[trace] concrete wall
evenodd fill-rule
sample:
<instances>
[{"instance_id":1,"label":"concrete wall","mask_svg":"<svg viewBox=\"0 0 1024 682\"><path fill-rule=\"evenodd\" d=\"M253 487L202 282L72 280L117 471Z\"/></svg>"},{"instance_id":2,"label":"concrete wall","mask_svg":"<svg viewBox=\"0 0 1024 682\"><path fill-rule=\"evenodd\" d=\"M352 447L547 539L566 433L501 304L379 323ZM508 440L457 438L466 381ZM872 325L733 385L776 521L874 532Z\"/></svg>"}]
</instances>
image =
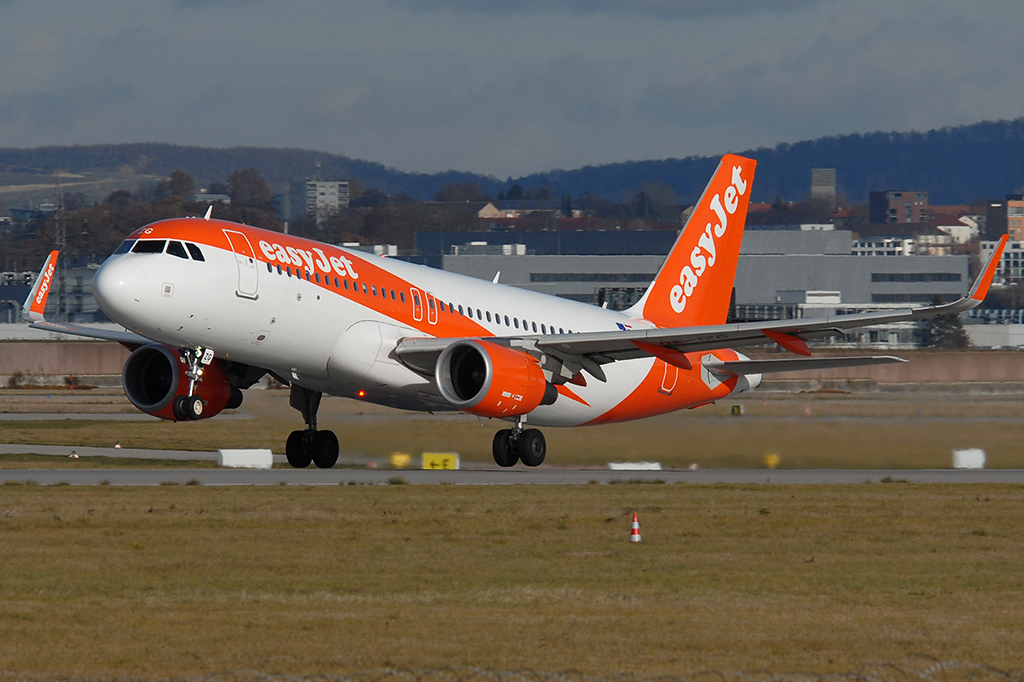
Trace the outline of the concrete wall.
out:
<instances>
[{"instance_id":1,"label":"concrete wall","mask_svg":"<svg viewBox=\"0 0 1024 682\"><path fill-rule=\"evenodd\" d=\"M774 374L765 378L794 380L869 379L885 383L1024 382L1024 351L975 351L953 352L909 351L897 353L911 362L906 363L842 369ZM0 376L8 376L19 371L26 375L118 375L130 351L118 344L103 342L89 343L75 342L53 343L9 342L0 344ZM765 357L787 357L780 354L772 354Z\"/></svg>"},{"instance_id":2,"label":"concrete wall","mask_svg":"<svg viewBox=\"0 0 1024 682\"><path fill-rule=\"evenodd\" d=\"M20 371L23 375L115 375L120 373L130 351L119 344L108 342L0 342L0 376L8 376Z\"/></svg>"},{"instance_id":3,"label":"concrete wall","mask_svg":"<svg viewBox=\"0 0 1024 682\"><path fill-rule=\"evenodd\" d=\"M766 375L765 379L795 380L870 379L882 383L944 383L967 382L1024 382L1024 352L1010 351L971 351L957 352L901 351L894 354L911 362L842 369L830 369L813 372L797 372ZM782 355L771 355L770 357L786 357ZM853 353L860 356L865 353Z\"/></svg>"}]
</instances>

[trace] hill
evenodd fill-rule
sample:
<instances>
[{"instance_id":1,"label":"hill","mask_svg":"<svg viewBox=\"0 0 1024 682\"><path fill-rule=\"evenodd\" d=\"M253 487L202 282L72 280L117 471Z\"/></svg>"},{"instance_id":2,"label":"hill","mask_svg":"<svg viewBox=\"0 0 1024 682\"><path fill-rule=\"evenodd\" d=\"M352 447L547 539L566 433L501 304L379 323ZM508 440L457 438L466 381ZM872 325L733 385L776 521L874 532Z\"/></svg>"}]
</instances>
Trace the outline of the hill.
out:
<instances>
[{"instance_id":1,"label":"hill","mask_svg":"<svg viewBox=\"0 0 1024 682\"><path fill-rule=\"evenodd\" d=\"M393 195L405 193L419 199L431 199L441 185L453 183L476 183L491 197L517 183L528 188L546 187L553 197L567 192L576 197L591 191L614 201L652 184L671 187L680 201L691 203L698 198L719 157L694 157L617 163L541 173L505 180L458 171L430 174L406 173L378 163L309 150L242 147L219 149L152 143L130 144L0 149L0 176L17 179L17 183L44 183L53 169L95 177L160 178L179 168L191 173L200 184L225 180L234 169L256 167L275 191L283 191L285 182L319 174L327 179L359 178L365 188L376 188ZM866 202L869 191L884 189L916 189L929 191L932 204L964 204L983 197L999 197L1024 187L1024 117L1009 121L991 121L924 132L881 132L835 136L739 152L759 160L754 201L799 200L808 195L810 167L828 167L837 169L837 189L852 203Z\"/></svg>"}]
</instances>

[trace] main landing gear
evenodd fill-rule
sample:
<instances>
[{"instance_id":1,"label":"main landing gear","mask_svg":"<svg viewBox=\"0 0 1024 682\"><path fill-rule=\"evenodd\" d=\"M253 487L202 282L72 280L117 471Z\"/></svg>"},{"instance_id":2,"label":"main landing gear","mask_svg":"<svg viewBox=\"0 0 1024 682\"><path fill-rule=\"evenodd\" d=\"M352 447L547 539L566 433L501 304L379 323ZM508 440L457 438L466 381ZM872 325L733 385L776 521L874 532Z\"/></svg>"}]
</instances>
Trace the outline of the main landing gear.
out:
<instances>
[{"instance_id":1,"label":"main landing gear","mask_svg":"<svg viewBox=\"0 0 1024 682\"><path fill-rule=\"evenodd\" d=\"M536 467L543 463L546 455L546 442L542 432L537 429L523 429L521 420L511 429L502 429L495 434L492 445L492 451L495 462L501 467L511 467L521 460L525 466Z\"/></svg>"},{"instance_id":2,"label":"main landing gear","mask_svg":"<svg viewBox=\"0 0 1024 682\"><path fill-rule=\"evenodd\" d=\"M292 467L304 468L313 463L320 468L332 468L337 461L339 454L339 443L335 434L330 430L318 431L316 425L317 413L323 393L292 384L289 404L301 412L306 425L306 430L292 432L287 439L286 448L287 460Z\"/></svg>"}]
</instances>

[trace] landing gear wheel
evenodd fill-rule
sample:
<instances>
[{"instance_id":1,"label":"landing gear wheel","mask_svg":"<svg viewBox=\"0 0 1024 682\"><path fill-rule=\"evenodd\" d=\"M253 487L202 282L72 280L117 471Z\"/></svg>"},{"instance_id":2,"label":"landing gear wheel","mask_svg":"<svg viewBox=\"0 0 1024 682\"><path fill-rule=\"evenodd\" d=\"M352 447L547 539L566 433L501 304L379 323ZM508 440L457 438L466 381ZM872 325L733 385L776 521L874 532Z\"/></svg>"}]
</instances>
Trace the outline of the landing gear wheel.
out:
<instances>
[{"instance_id":1,"label":"landing gear wheel","mask_svg":"<svg viewBox=\"0 0 1024 682\"><path fill-rule=\"evenodd\" d=\"M184 404L185 412L191 420L196 420L202 419L202 418L205 405L202 399L197 396L193 396L191 397L187 397Z\"/></svg>"},{"instance_id":2,"label":"landing gear wheel","mask_svg":"<svg viewBox=\"0 0 1024 682\"><path fill-rule=\"evenodd\" d=\"M179 396L174 399L172 410L176 421L197 420L202 419L203 412L205 408L205 404L202 399L197 396Z\"/></svg>"},{"instance_id":3,"label":"landing gear wheel","mask_svg":"<svg viewBox=\"0 0 1024 682\"><path fill-rule=\"evenodd\" d=\"M337 437L331 430L316 431L312 440L312 461L319 468L325 469L333 467L337 461L339 456L339 443Z\"/></svg>"},{"instance_id":4,"label":"landing gear wheel","mask_svg":"<svg viewBox=\"0 0 1024 682\"><path fill-rule=\"evenodd\" d=\"M305 441L306 431L293 431L289 436L286 443L286 455L288 463L293 467L298 468L304 468L308 467L312 460L312 454L307 450Z\"/></svg>"},{"instance_id":5,"label":"landing gear wheel","mask_svg":"<svg viewBox=\"0 0 1024 682\"><path fill-rule=\"evenodd\" d=\"M492 444L492 451L494 459L497 465L505 468L514 466L519 459L519 456L512 438L512 429L504 429L498 431L495 435Z\"/></svg>"},{"instance_id":6,"label":"landing gear wheel","mask_svg":"<svg viewBox=\"0 0 1024 682\"><path fill-rule=\"evenodd\" d=\"M520 434L517 445L518 457L526 466L535 467L543 463L546 455L546 442L542 432L536 429L527 429Z\"/></svg>"},{"instance_id":7,"label":"landing gear wheel","mask_svg":"<svg viewBox=\"0 0 1024 682\"><path fill-rule=\"evenodd\" d=\"M186 421L190 419L190 416L188 415L186 406L187 396L178 396L173 399L172 410L175 420L176 421Z\"/></svg>"}]
</instances>

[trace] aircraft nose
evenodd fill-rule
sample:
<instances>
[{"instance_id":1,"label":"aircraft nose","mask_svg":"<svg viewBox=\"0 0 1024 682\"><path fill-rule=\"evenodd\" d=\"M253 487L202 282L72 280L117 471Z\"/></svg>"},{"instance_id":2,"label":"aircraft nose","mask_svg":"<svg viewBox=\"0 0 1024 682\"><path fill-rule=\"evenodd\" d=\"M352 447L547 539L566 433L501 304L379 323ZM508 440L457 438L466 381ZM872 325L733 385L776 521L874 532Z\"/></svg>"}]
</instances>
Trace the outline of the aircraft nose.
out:
<instances>
[{"instance_id":1,"label":"aircraft nose","mask_svg":"<svg viewBox=\"0 0 1024 682\"><path fill-rule=\"evenodd\" d=\"M108 259L97 271L93 280L93 290L95 299L103 311L113 319L124 326L131 327L132 313L140 308L140 302L145 285L145 273L141 267L122 256L116 256Z\"/></svg>"}]
</instances>

